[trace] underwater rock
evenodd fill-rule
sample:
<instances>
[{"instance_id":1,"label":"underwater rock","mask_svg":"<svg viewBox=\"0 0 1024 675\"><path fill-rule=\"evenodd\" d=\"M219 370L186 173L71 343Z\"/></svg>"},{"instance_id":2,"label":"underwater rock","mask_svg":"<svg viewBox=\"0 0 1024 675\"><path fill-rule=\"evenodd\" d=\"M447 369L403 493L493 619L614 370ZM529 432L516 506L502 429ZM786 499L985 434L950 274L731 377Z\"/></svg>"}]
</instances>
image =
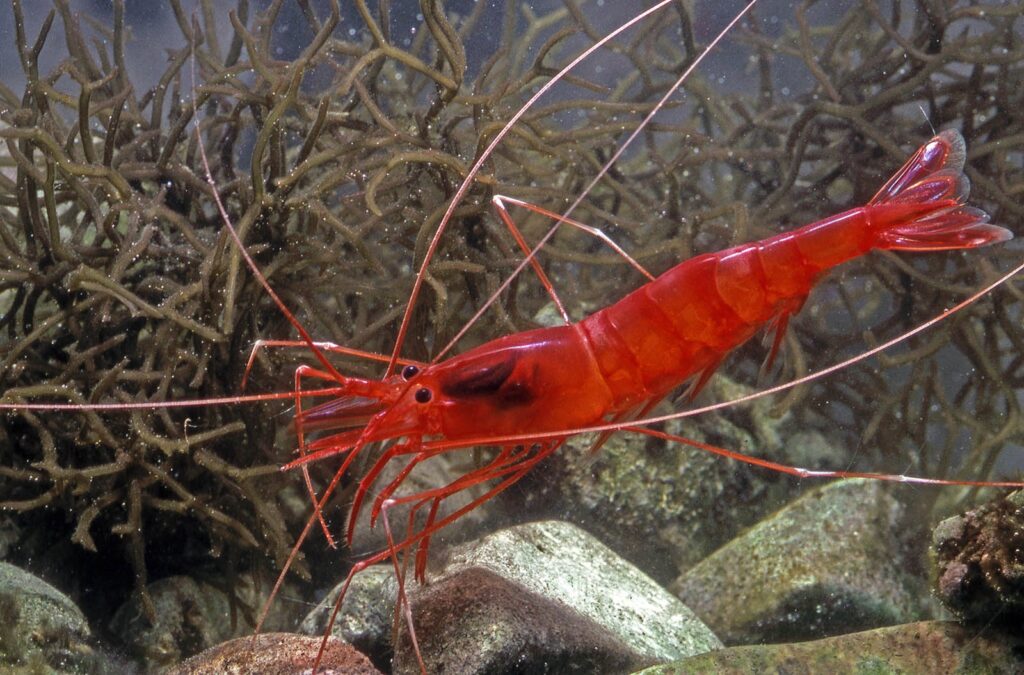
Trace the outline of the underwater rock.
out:
<instances>
[{"instance_id":1,"label":"underwater rock","mask_svg":"<svg viewBox=\"0 0 1024 675\"><path fill-rule=\"evenodd\" d=\"M251 576L241 574L233 586L234 602L222 588L184 576L172 576L148 584L147 589L156 613L155 623L149 620L141 594L137 591L118 609L110 623L111 632L119 636L125 649L149 671L169 666L231 638L250 634L254 629L255 617L266 598L256 592ZM277 630L291 622L283 614L286 603L277 602L272 605L264 630Z\"/></svg>"},{"instance_id":2,"label":"underwater rock","mask_svg":"<svg viewBox=\"0 0 1024 675\"><path fill-rule=\"evenodd\" d=\"M352 580L332 628L332 635L353 645L380 667L387 665L392 654L391 637L397 589L392 562L372 566L355 575ZM300 625L299 632L306 635L319 636L325 631L343 582L331 591L305 618Z\"/></svg>"},{"instance_id":3,"label":"underwater rock","mask_svg":"<svg viewBox=\"0 0 1024 675\"><path fill-rule=\"evenodd\" d=\"M321 644L320 638L287 633L270 633L256 636L240 637L216 646L190 658L173 669L166 671L165 675L221 675L225 673L258 673L262 675L292 675L310 671ZM351 646L335 638L329 638L318 671L322 673L342 673L346 675L380 675L380 671L373 667L367 658Z\"/></svg>"},{"instance_id":4,"label":"underwater rock","mask_svg":"<svg viewBox=\"0 0 1024 675\"><path fill-rule=\"evenodd\" d=\"M992 620L1020 625L1024 618L1024 491L1017 491L1006 497L942 521L935 529L933 535L933 550L937 595L951 611L968 619Z\"/></svg>"},{"instance_id":5,"label":"underwater rock","mask_svg":"<svg viewBox=\"0 0 1024 675\"><path fill-rule=\"evenodd\" d=\"M589 452L593 437L574 438L544 463L544 470L533 472L522 481L524 487L502 496L504 502L519 500L520 504L505 507L506 511L525 510L557 519L570 512L572 520L661 583L667 583L727 542L739 532L793 499L795 490L805 489L788 476L720 458L690 446L668 444L645 436L622 433L612 436L597 453ZM700 416L699 423L685 418L667 423L666 432L810 468L844 465L840 449L817 432L798 429L792 415L773 416L771 403L764 398L745 408ZM708 384L709 400L733 400L751 391L722 376L717 376ZM807 490L815 484L805 482Z\"/></svg>"},{"instance_id":6,"label":"underwater rock","mask_svg":"<svg viewBox=\"0 0 1024 675\"><path fill-rule=\"evenodd\" d=\"M453 550L444 569L423 588L408 586L418 641L428 672L626 672L641 666L719 648L722 644L690 611L648 577L580 529L565 522L547 521L505 529ZM406 631L402 631L395 657L395 673L419 672Z\"/></svg>"},{"instance_id":7,"label":"underwater rock","mask_svg":"<svg viewBox=\"0 0 1024 675\"><path fill-rule=\"evenodd\" d=\"M91 632L84 614L68 597L41 579L15 566L0 561L0 672L63 673L109 673L120 672L109 658L91 646Z\"/></svg>"},{"instance_id":8,"label":"underwater rock","mask_svg":"<svg viewBox=\"0 0 1024 675\"><path fill-rule=\"evenodd\" d=\"M903 508L878 481L844 480L819 487L755 526L679 577L671 587L680 599L705 621L727 645L810 639L921 619L923 612L917 599L928 594L905 570L907 563L899 537L902 528Z\"/></svg>"},{"instance_id":9,"label":"underwater rock","mask_svg":"<svg viewBox=\"0 0 1024 675\"><path fill-rule=\"evenodd\" d=\"M977 629L966 628L952 622L932 621L907 624L796 644L756 645L732 647L644 670L636 675L694 675L702 673L737 675L759 672L784 672L790 675L807 675L826 672L834 675L879 673L1024 673L1024 635L990 628L979 634Z\"/></svg>"}]
</instances>

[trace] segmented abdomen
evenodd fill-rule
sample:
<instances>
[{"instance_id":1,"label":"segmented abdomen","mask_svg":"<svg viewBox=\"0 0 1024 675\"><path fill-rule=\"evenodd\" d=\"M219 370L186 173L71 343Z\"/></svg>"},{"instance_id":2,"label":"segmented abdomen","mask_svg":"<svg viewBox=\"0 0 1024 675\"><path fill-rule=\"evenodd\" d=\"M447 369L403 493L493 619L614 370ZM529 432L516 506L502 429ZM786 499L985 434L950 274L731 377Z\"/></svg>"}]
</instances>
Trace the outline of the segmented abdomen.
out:
<instances>
[{"instance_id":1,"label":"segmented abdomen","mask_svg":"<svg viewBox=\"0 0 1024 675\"><path fill-rule=\"evenodd\" d=\"M799 309L816 279L825 270L871 249L868 209L861 207L787 233L712 254L698 256L676 266L614 304L588 317L579 326L587 336L593 355L614 397L616 411L625 411L638 404L664 394L691 377L715 367L727 353L749 339L770 320Z\"/></svg>"}]
</instances>

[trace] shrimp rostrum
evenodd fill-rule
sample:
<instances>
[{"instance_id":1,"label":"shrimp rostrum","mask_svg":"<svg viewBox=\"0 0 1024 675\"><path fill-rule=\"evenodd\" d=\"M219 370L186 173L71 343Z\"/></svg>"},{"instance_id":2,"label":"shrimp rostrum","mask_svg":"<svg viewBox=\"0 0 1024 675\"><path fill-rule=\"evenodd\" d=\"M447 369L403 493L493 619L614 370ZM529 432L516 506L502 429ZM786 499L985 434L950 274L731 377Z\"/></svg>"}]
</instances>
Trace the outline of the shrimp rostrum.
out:
<instances>
[{"instance_id":1,"label":"shrimp rostrum","mask_svg":"<svg viewBox=\"0 0 1024 675\"><path fill-rule=\"evenodd\" d=\"M774 331L773 358L789 318L800 310L814 284L831 268L875 249L924 252L974 248L1009 240L1012 232L990 223L986 213L968 205L969 183L964 174L965 143L958 131L943 131L919 148L866 205L775 236L686 260L613 304L573 324L525 331L499 338L439 363L408 366L380 381L344 377L324 370L302 369L301 375L330 380L345 393L338 398L297 413L299 430L334 432L305 444L293 467L334 455L346 455L328 493L355 459L371 442L392 441L357 486L348 526L350 540L360 511L372 493L371 523L388 504L411 503L410 530L390 551L417 546L416 576L423 578L428 540L434 532L516 481L577 431L608 423L624 424L642 417L664 398L684 384L692 398L727 354L763 329ZM408 496L392 496L417 465L448 450L483 444L501 448L492 460L447 485ZM485 482L493 482L488 492L445 518L437 518L439 504L454 493ZM379 488L375 486L387 463L400 458L406 461L396 478ZM414 514L427 507L426 524L414 529ZM365 562L385 560L389 550ZM528 443L517 438L531 433Z\"/></svg>"}]
</instances>

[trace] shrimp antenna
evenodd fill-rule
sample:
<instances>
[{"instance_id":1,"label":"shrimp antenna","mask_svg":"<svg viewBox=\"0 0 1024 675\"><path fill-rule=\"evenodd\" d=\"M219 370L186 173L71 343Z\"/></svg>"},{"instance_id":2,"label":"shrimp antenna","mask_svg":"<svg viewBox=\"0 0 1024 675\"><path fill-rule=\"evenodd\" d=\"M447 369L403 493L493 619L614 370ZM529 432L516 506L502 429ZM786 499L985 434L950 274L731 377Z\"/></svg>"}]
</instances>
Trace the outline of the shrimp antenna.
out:
<instances>
[{"instance_id":1,"label":"shrimp antenna","mask_svg":"<svg viewBox=\"0 0 1024 675\"><path fill-rule=\"evenodd\" d=\"M202 136L199 120L195 49L202 32L197 17L193 14L192 21L194 37L191 44L190 72L195 133L205 180L209 187L220 217L245 264L289 323L296 329L304 343L323 367L324 374L340 383L348 381L330 362L306 329L277 294L246 249L225 207L211 169ZM313 513L299 539L291 551L258 620L254 633L258 634L270 609L270 604L280 589L284 578L296 558L300 547L313 523L319 523L329 545L335 546L324 516L322 506L331 495L343 472L336 474L322 498L318 498L306 466L302 470L305 485L314 507ZM288 85L289 93L297 90L308 62L327 40L340 20L340 8L337 0L332 0L330 15L301 56L292 64L293 72ZM290 97L284 97L263 122L272 126L283 113ZM250 205L247 217L257 217L262 207L259 200ZM291 395L298 407L304 394L297 383Z\"/></svg>"},{"instance_id":2,"label":"shrimp antenna","mask_svg":"<svg viewBox=\"0 0 1024 675\"><path fill-rule=\"evenodd\" d=\"M650 8L633 17L606 35L580 54L542 86L512 116L505 125L495 136L476 160L466 175L449 204L426 250L423 260L417 272L396 338L395 346L383 377L386 377L392 373L397 362L408 331L415 305L425 280L427 267L433 258L441 238L453 216L456 208L466 195L473 181L483 166L514 126L532 106L558 82L565 77L580 63L624 31L673 2L675 0L662 0ZM525 260L516 273L529 262ZM508 286L509 280L502 286L501 290ZM751 0L748 8L758 1Z\"/></svg>"},{"instance_id":3,"label":"shrimp antenna","mask_svg":"<svg viewBox=\"0 0 1024 675\"><path fill-rule=\"evenodd\" d=\"M758 0L749 0L742 10L730 20L684 70L674 83L658 101L583 190L527 255L455 336L435 357L434 362L447 353L523 270L535 260L537 254L554 236L561 224L570 220L570 216L668 101L726 36L751 10ZM479 168L520 117L560 78L612 38L667 3L659 3L646 12L635 17L598 42L575 59L540 89L510 120L487 148L464 180L440 224L418 274L409 306L403 319L404 328L411 313L417 290L436 243L454 211L455 206L465 193ZM396 358L404 333L400 330L395 353L392 358Z\"/></svg>"},{"instance_id":4,"label":"shrimp antenna","mask_svg":"<svg viewBox=\"0 0 1024 675\"><path fill-rule=\"evenodd\" d=\"M201 32L197 17L192 16L194 36L190 64L191 85L193 94L192 103L195 133L205 181L209 185L213 199L223 223L248 268L286 319L298 332L302 340L329 374L339 382L343 382L347 379L333 366L303 325L294 315L275 291L248 252L231 220L221 197L213 175L203 141L199 119L195 63L195 48ZM293 71L288 90L297 89L306 69L302 67L330 36L340 19L340 8L337 0L332 0L331 14L301 56L292 65ZM264 121L264 125L273 125L283 112L283 104L279 103ZM262 204L255 200L246 215L258 216Z\"/></svg>"},{"instance_id":5,"label":"shrimp antenna","mask_svg":"<svg viewBox=\"0 0 1024 675\"><path fill-rule=\"evenodd\" d=\"M921 112L923 117L927 123L931 131L932 136L935 136L937 132L935 127L932 122L929 115L925 109L923 105L919 104L918 107Z\"/></svg>"}]
</instances>

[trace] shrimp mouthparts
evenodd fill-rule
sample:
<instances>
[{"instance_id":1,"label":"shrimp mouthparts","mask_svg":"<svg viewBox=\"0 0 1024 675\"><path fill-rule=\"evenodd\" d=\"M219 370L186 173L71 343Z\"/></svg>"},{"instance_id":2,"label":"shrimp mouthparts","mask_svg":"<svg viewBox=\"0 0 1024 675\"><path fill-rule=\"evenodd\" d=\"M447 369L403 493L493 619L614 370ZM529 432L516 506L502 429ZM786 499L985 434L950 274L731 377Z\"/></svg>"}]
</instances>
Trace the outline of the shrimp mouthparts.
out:
<instances>
[{"instance_id":1,"label":"shrimp mouthparts","mask_svg":"<svg viewBox=\"0 0 1024 675\"><path fill-rule=\"evenodd\" d=\"M361 396L344 396L318 405L303 412L301 417L303 429L307 431L312 431L330 429L346 429L354 427L365 427L372 417L385 409L385 403L380 399Z\"/></svg>"}]
</instances>

